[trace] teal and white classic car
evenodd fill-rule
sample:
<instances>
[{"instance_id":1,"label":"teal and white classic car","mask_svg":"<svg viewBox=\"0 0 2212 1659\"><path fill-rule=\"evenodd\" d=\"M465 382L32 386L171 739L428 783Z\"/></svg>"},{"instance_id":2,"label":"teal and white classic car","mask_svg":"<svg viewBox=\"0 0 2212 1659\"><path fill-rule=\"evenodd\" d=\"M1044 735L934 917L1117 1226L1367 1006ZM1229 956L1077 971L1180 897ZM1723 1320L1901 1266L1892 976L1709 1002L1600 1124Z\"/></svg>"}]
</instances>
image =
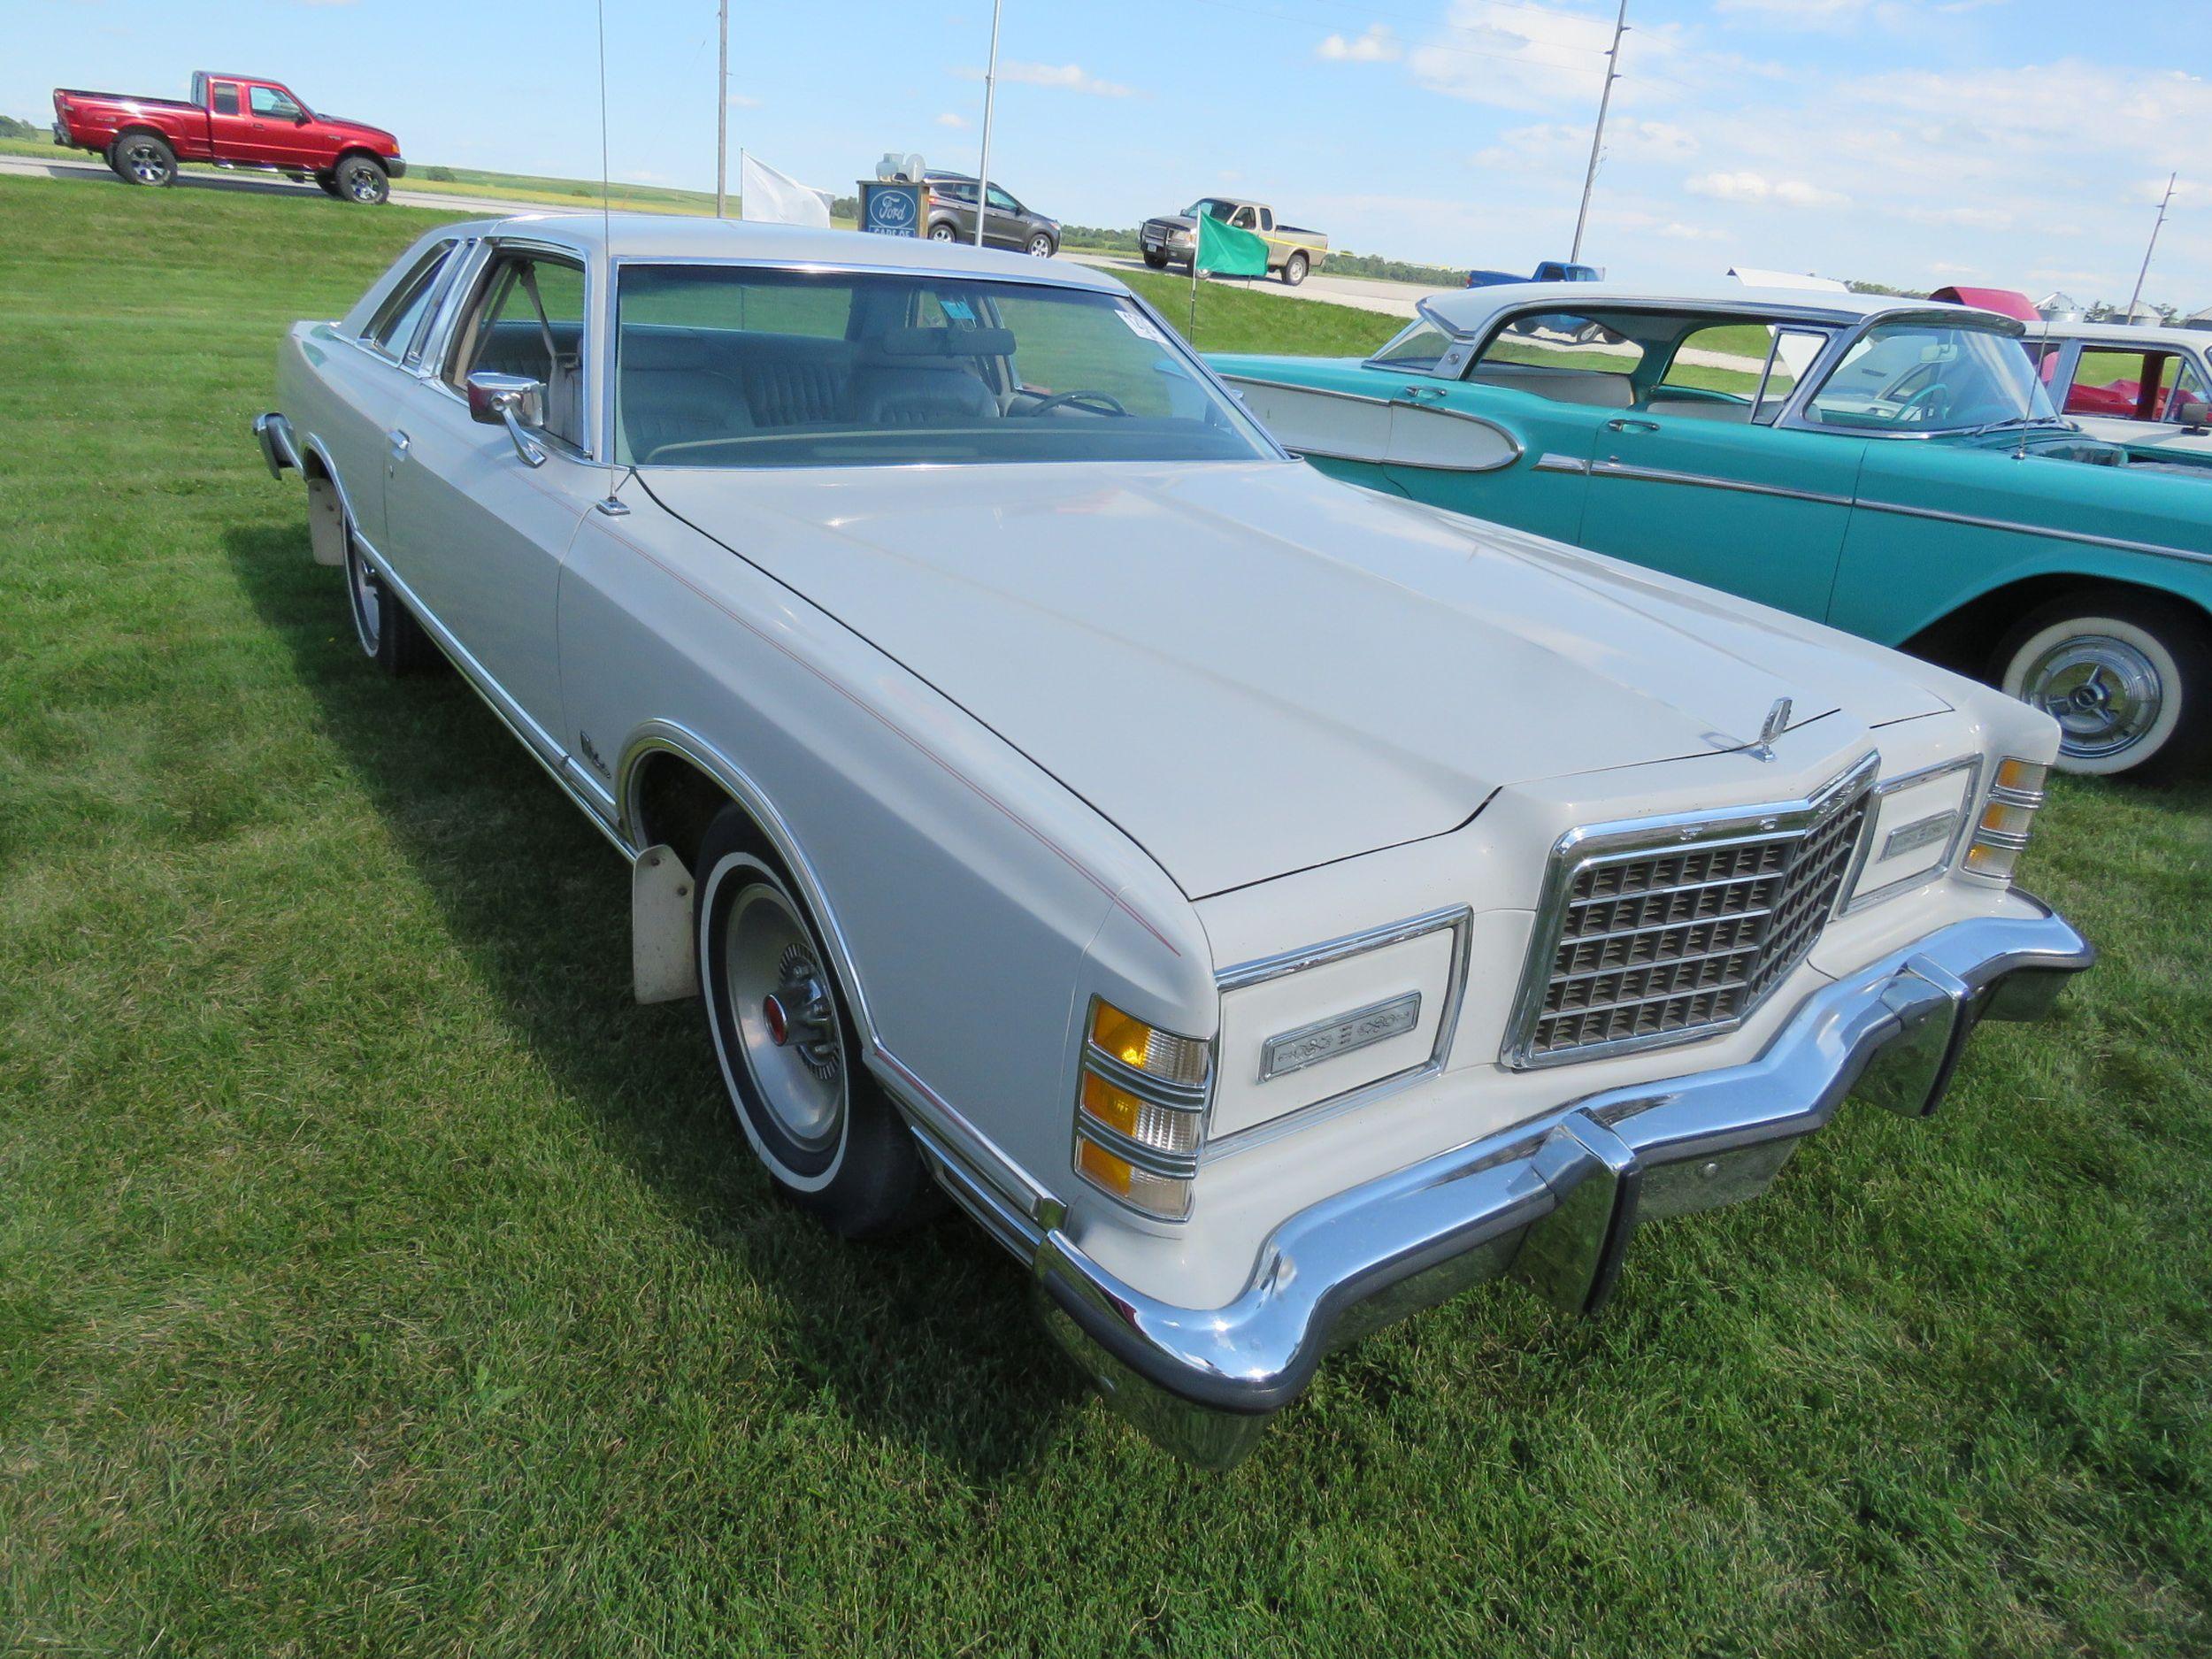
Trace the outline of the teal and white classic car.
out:
<instances>
[{"instance_id":1,"label":"teal and white classic car","mask_svg":"<svg viewBox=\"0 0 2212 1659\"><path fill-rule=\"evenodd\" d=\"M1368 360L1217 355L1210 360L1279 439L1322 470L1367 486L1664 570L1907 649L1988 680L2054 714L2064 732L2060 765L2074 772L2170 776L2194 769L2212 749L2212 478L2133 460L2125 448L2087 434L2053 407L2014 319L1958 306L1842 293L1746 289L1715 297L1671 297L1608 282L1443 293L1422 302L1417 319Z\"/></svg>"}]
</instances>

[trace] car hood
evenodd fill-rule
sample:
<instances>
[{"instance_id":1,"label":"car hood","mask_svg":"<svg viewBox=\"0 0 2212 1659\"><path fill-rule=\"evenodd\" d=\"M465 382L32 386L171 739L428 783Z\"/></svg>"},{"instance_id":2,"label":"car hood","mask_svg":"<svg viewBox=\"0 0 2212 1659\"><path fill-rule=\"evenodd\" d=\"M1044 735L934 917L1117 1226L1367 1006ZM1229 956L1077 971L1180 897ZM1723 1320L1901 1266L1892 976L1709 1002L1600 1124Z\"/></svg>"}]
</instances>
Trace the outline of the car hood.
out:
<instances>
[{"instance_id":1,"label":"car hood","mask_svg":"<svg viewBox=\"0 0 2212 1659\"><path fill-rule=\"evenodd\" d=\"M995 731L1138 841L1193 898L1462 826L1501 786L1750 745L1780 698L1793 700L1792 726L1841 710L1865 726L1947 708L1889 653L1763 608L1542 540L1356 489L1293 462L1190 465L1116 464L739 471L646 468L643 481L663 506L821 606Z\"/></svg>"},{"instance_id":2,"label":"car hood","mask_svg":"<svg viewBox=\"0 0 2212 1659\"><path fill-rule=\"evenodd\" d=\"M396 136L388 130L346 118L319 114L318 119L326 127L368 142L380 153L396 153L398 146Z\"/></svg>"}]
</instances>

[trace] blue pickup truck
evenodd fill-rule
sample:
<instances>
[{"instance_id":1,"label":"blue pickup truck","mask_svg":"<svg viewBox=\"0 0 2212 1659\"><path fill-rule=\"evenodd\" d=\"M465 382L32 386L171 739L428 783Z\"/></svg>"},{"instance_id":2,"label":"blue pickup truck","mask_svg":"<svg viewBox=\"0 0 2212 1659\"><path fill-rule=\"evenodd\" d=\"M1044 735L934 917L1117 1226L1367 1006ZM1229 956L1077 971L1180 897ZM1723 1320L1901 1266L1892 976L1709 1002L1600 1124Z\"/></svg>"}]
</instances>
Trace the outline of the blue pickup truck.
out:
<instances>
[{"instance_id":1,"label":"blue pickup truck","mask_svg":"<svg viewBox=\"0 0 2212 1659\"><path fill-rule=\"evenodd\" d=\"M1464 286L1470 288L1497 285L1530 282L1594 281L1601 279L1602 273L1598 268L1585 264L1549 261L1540 262L1531 276L1491 270L1476 269L1469 272Z\"/></svg>"}]
</instances>

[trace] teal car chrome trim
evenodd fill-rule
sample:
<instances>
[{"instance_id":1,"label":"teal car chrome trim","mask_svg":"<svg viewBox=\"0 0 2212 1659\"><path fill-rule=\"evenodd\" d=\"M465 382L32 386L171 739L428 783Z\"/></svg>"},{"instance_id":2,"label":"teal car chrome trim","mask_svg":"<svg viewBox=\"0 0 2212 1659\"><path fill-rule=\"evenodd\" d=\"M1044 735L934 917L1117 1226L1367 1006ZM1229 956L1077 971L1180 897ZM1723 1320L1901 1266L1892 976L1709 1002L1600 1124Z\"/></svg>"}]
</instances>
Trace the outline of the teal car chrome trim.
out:
<instances>
[{"instance_id":1,"label":"teal car chrome trim","mask_svg":"<svg viewBox=\"0 0 2212 1659\"><path fill-rule=\"evenodd\" d=\"M1446 396L1442 388L1404 388L1404 395L1386 397L1301 385L1294 382L1242 375L1225 374L1218 377L1225 385L1251 385L1384 407L1405 407L1471 424L1495 434L1507 444L1508 452L1503 458L1472 465L1365 457L1307 446L1291 451L1298 456L1431 471L1479 472L1502 470L1516 464L1525 455L1525 446L1512 431L1492 419L1421 400Z\"/></svg>"},{"instance_id":2,"label":"teal car chrome trim","mask_svg":"<svg viewBox=\"0 0 2212 1659\"><path fill-rule=\"evenodd\" d=\"M1261 1248L1244 1291L1219 1308L1181 1308L1128 1286L1058 1228L1040 1229L1001 1207L994 1213L1002 1239L1031 1265L1048 1328L1119 1413L1186 1458L1225 1468L1253 1448L1270 1417L1301 1394L1329 1348L1491 1278L1511 1275L1572 1314L1595 1313L1608 1299L1639 1223L1722 1206L1761 1193L1801 1138L1827 1125L1849 1098L1924 1118L1939 1105L1979 1019L2033 1019L2046 1013L2067 979L2093 964L2095 950L2069 923L2024 894L2030 913L1972 918L1946 927L1809 995L1755 1061L1590 1094L1546 1115L1323 1200L1280 1224ZM990 1206L954 1184L965 1206Z\"/></svg>"},{"instance_id":3,"label":"teal car chrome trim","mask_svg":"<svg viewBox=\"0 0 2212 1659\"><path fill-rule=\"evenodd\" d=\"M1847 507L1855 504L1851 497L1721 477L1635 465L1611 460L1591 463L1581 468L1594 477L1611 477L1650 482L1668 483Z\"/></svg>"},{"instance_id":4,"label":"teal car chrome trim","mask_svg":"<svg viewBox=\"0 0 2212 1659\"><path fill-rule=\"evenodd\" d=\"M1592 469L1592 463L1578 457L1556 452L1545 452L1532 465L1535 471L1576 474L1587 474Z\"/></svg>"},{"instance_id":5,"label":"teal car chrome trim","mask_svg":"<svg viewBox=\"0 0 2212 1659\"><path fill-rule=\"evenodd\" d=\"M1860 509L1992 530L2031 535L2212 565L2212 553L2078 531L1860 497L1855 503ZM2212 498L2208 498L2208 511L2212 511Z\"/></svg>"}]
</instances>

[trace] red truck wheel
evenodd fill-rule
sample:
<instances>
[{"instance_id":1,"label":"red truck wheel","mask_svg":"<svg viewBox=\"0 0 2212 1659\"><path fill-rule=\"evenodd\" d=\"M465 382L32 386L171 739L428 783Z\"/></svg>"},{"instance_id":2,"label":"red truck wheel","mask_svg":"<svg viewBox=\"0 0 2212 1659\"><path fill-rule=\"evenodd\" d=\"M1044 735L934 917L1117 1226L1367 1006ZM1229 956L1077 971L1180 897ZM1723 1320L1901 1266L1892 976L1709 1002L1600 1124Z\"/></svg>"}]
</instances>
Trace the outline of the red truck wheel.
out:
<instances>
[{"instance_id":1,"label":"red truck wheel","mask_svg":"<svg viewBox=\"0 0 2212 1659\"><path fill-rule=\"evenodd\" d=\"M341 199L365 204L377 204L386 201L389 192L388 177L382 166L373 160L361 156L353 156L342 160L334 171L335 193Z\"/></svg>"},{"instance_id":2,"label":"red truck wheel","mask_svg":"<svg viewBox=\"0 0 2212 1659\"><path fill-rule=\"evenodd\" d=\"M152 134L134 132L118 139L113 148L113 168L126 182L149 187L165 187L174 182L178 165L173 150L160 136Z\"/></svg>"}]
</instances>

